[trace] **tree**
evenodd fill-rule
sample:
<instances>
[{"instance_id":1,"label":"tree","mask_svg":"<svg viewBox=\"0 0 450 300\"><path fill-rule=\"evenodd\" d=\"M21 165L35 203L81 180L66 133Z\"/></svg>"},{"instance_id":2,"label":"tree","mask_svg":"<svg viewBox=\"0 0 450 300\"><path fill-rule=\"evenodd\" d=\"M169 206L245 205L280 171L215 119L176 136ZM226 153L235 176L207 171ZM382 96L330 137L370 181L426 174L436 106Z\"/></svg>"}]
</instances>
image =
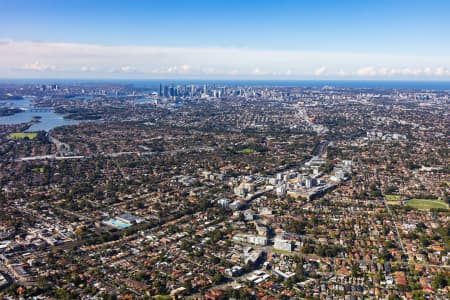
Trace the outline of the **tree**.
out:
<instances>
[{"instance_id":1,"label":"tree","mask_svg":"<svg viewBox=\"0 0 450 300\"><path fill-rule=\"evenodd\" d=\"M442 200L445 202L450 205L450 198L448 194L448 192L444 191L442 196Z\"/></svg>"},{"instance_id":2,"label":"tree","mask_svg":"<svg viewBox=\"0 0 450 300\"><path fill-rule=\"evenodd\" d=\"M48 291L50 287L49 281L46 277L42 276L39 276L37 280L37 282L36 287L41 291Z\"/></svg>"},{"instance_id":3,"label":"tree","mask_svg":"<svg viewBox=\"0 0 450 300\"><path fill-rule=\"evenodd\" d=\"M419 240L421 243L423 247L428 247L431 243L431 242L427 235L421 235L419 238Z\"/></svg>"},{"instance_id":4,"label":"tree","mask_svg":"<svg viewBox=\"0 0 450 300\"><path fill-rule=\"evenodd\" d=\"M433 279L431 284L433 288L438 289L444 288L445 287L449 285L449 280L447 274L444 272L439 272Z\"/></svg>"},{"instance_id":5,"label":"tree","mask_svg":"<svg viewBox=\"0 0 450 300\"><path fill-rule=\"evenodd\" d=\"M84 230L82 226L78 226L75 230L75 233L79 236L81 236L83 234Z\"/></svg>"},{"instance_id":6,"label":"tree","mask_svg":"<svg viewBox=\"0 0 450 300\"><path fill-rule=\"evenodd\" d=\"M183 285L183 286L186 290L184 291L188 294L191 294L193 290L193 288L191 280L186 280Z\"/></svg>"},{"instance_id":7,"label":"tree","mask_svg":"<svg viewBox=\"0 0 450 300\"><path fill-rule=\"evenodd\" d=\"M226 277L220 272L216 272L213 279L213 283L216 284L216 285L221 283L225 281Z\"/></svg>"},{"instance_id":8,"label":"tree","mask_svg":"<svg viewBox=\"0 0 450 300\"><path fill-rule=\"evenodd\" d=\"M357 263L353 263L351 267L352 276L357 277L361 274L361 269L360 271L359 264Z\"/></svg>"},{"instance_id":9,"label":"tree","mask_svg":"<svg viewBox=\"0 0 450 300\"><path fill-rule=\"evenodd\" d=\"M416 300L425 300L424 294L423 294L422 290L414 290L412 293L413 299Z\"/></svg>"},{"instance_id":10,"label":"tree","mask_svg":"<svg viewBox=\"0 0 450 300\"><path fill-rule=\"evenodd\" d=\"M401 298L396 294L390 294L388 298L390 300L401 300Z\"/></svg>"}]
</instances>

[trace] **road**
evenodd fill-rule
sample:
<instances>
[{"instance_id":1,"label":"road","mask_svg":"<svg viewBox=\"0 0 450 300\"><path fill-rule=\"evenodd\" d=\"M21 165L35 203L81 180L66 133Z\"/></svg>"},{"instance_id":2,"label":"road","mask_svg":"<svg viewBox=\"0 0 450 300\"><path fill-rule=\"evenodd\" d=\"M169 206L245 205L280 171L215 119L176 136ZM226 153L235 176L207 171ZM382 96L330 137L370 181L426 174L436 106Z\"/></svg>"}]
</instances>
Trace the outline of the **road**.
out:
<instances>
[{"instance_id":1,"label":"road","mask_svg":"<svg viewBox=\"0 0 450 300\"><path fill-rule=\"evenodd\" d=\"M400 235L396 224L395 219L391 211L384 195L383 193L382 195L382 200L390 217L392 224L393 222L393 226L397 239L397 240L402 250L404 256L407 257L407 252L404 247L401 236Z\"/></svg>"},{"instance_id":2,"label":"road","mask_svg":"<svg viewBox=\"0 0 450 300\"><path fill-rule=\"evenodd\" d=\"M160 152L141 152L135 151L121 152L117 152L105 154L102 154L99 156L116 158L125 155L151 156L154 155L170 155L183 153L194 152L201 152L205 151L208 152L216 150L212 147L203 147L197 146L199 147L194 147L178 149ZM76 159L93 158L99 155L83 156L82 155L76 156L63 156L55 154L49 155L35 156L25 157L19 158L14 161L18 162L40 160L67 160Z\"/></svg>"},{"instance_id":3,"label":"road","mask_svg":"<svg viewBox=\"0 0 450 300\"><path fill-rule=\"evenodd\" d=\"M14 161L19 162L28 161L43 160L65 160L78 159L82 159L86 157L84 156L58 156L55 154L50 155L34 156L29 157L25 157L19 158Z\"/></svg>"},{"instance_id":4,"label":"road","mask_svg":"<svg viewBox=\"0 0 450 300\"><path fill-rule=\"evenodd\" d=\"M62 156L65 156L70 150L70 146L66 143L64 143L53 137L49 136L49 141L55 144L55 145L57 149L57 153Z\"/></svg>"}]
</instances>

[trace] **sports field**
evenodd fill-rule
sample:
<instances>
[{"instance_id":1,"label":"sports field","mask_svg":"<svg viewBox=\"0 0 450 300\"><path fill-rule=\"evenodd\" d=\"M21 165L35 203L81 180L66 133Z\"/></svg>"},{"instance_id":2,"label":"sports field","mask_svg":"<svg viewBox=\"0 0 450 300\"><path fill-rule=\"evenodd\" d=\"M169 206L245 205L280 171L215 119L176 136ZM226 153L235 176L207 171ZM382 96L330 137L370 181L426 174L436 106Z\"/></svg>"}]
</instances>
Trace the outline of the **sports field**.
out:
<instances>
[{"instance_id":1,"label":"sports field","mask_svg":"<svg viewBox=\"0 0 450 300\"><path fill-rule=\"evenodd\" d=\"M17 139L23 139L25 138L32 139L36 138L37 134L37 133L32 132L28 133L24 132L17 132L13 133L10 133L9 136L10 138Z\"/></svg>"},{"instance_id":2,"label":"sports field","mask_svg":"<svg viewBox=\"0 0 450 300\"><path fill-rule=\"evenodd\" d=\"M254 153L255 151L254 149L250 148L247 148L243 149L237 152L241 153L246 154Z\"/></svg>"},{"instance_id":3,"label":"sports field","mask_svg":"<svg viewBox=\"0 0 450 300\"><path fill-rule=\"evenodd\" d=\"M424 210L434 208L448 209L448 203L447 205L444 201L433 199L411 199L406 202L406 205L414 208Z\"/></svg>"},{"instance_id":4,"label":"sports field","mask_svg":"<svg viewBox=\"0 0 450 300\"><path fill-rule=\"evenodd\" d=\"M386 200L389 201L400 201L402 197L403 196L397 195L385 195Z\"/></svg>"}]
</instances>

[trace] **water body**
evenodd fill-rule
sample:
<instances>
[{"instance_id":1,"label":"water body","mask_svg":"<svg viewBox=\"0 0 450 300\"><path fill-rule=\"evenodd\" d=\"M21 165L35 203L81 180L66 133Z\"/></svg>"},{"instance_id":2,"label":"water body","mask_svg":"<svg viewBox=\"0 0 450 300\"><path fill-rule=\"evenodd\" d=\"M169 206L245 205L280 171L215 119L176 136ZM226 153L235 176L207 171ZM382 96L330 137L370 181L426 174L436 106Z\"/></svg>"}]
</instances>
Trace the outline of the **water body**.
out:
<instances>
[{"instance_id":1,"label":"water body","mask_svg":"<svg viewBox=\"0 0 450 300\"><path fill-rule=\"evenodd\" d=\"M145 87L152 88L153 91L159 91L159 84L168 85L185 85L194 84L200 86L204 84L212 85L243 86L267 86L290 87L322 87L327 86L349 88L360 88L369 89L374 88L397 89L424 90L450 91L450 81L439 81L425 80L421 81L413 80L249 80L241 79L237 80L219 79L204 79L175 79L171 80L167 79L151 79L147 80L143 79L100 79L96 80L72 79L0 79L0 84L5 83L10 84L14 83L19 84L70 84L81 85L106 84L110 83L115 84L133 85L140 88Z\"/></svg>"},{"instance_id":2,"label":"water body","mask_svg":"<svg viewBox=\"0 0 450 300\"><path fill-rule=\"evenodd\" d=\"M70 125L79 123L79 121L69 120L64 120L64 115L55 113L52 108L37 108L45 111L31 111L34 107L31 102L31 98L26 98L21 100L0 100L0 106L14 107L18 108L22 108L27 109L23 112L19 113L9 116L4 116L0 117L0 124L4 125L26 123L30 121L35 117L40 117L39 122L34 124L26 130L27 132L40 131L49 131L54 128L59 126Z\"/></svg>"},{"instance_id":3,"label":"water body","mask_svg":"<svg viewBox=\"0 0 450 300\"><path fill-rule=\"evenodd\" d=\"M365 89L389 89L412 90L425 90L446 91L450 91L450 81L399 81L377 80L203 80L144 80L124 80L115 82L117 83L121 82L125 84L131 84L137 87L150 87L156 90L159 90L159 84L166 85L187 85L192 84L202 86L203 84L220 86L224 85L232 87L255 86L290 87L306 87L319 88L327 86L331 87Z\"/></svg>"}]
</instances>

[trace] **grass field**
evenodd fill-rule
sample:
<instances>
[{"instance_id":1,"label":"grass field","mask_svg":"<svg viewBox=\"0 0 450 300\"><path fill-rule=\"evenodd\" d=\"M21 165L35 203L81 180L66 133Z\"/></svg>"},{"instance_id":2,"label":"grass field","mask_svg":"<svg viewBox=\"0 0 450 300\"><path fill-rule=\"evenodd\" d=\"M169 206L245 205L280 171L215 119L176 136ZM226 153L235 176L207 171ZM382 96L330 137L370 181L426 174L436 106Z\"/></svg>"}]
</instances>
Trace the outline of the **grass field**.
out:
<instances>
[{"instance_id":1,"label":"grass field","mask_svg":"<svg viewBox=\"0 0 450 300\"><path fill-rule=\"evenodd\" d=\"M153 298L157 300L169 300L174 299L170 296L168 295L157 295Z\"/></svg>"},{"instance_id":2,"label":"grass field","mask_svg":"<svg viewBox=\"0 0 450 300\"><path fill-rule=\"evenodd\" d=\"M33 168L32 171L34 172L38 172L43 173L44 171L44 167L39 167L41 168Z\"/></svg>"},{"instance_id":3,"label":"grass field","mask_svg":"<svg viewBox=\"0 0 450 300\"><path fill-rule=\"evenodd\" d=\"M403 196L397 195L385 195L386 200L389 201L400 201L402 197Z\"/></svg>"},{"instance_id":4,"label":"grass field","mask_svg":"<svg viewBox=\"0 0 450 300\"><path fill-rule=\"evenodd\" d=\"M394 201L396 200L392 201L386 201L388 205L399 205L402 203L399 201Z\"/></svg>"},{"instance_id":5,"label":"grass field","mask_svg":"<svg viewBox=\"0 0 450 300\"><path fill-rule=\"evenodd\" d=\"M250 148L247 148L243 149L237 152L247 154L254 153L255 151L254 149Z\"/></svg>"},{"instance_id":6,"label":"grass field","mask_svg":"<svg viewBox=\"0 0 450 300\"><path fill-rule=\"evenodd\" d=\"M33 139L37 137L37 133L29 132L31 133L21 132L16 132L14 133L10 133L9 136L10 138L17 139L25 139L23 138Z\"/></svg>"},{"instance_id":7,"label":"grass field","mask_svg":"<svg viewBox=\"0 0 450 300\"><path fill-rule=\"evenodd\" d=\"M432 199L411 199L406 202L406 205L416 209L420 209L424 210L434 208L448 209L448 206L444 201Z\"/></svg>"},{"instance_id":8,"label":"grass field","mask_svg":"<svg viewBox=\"0 0 450 300\"><path fill-rule=\"evenodd\" d=\"M291 256L295 254L292 252L287 251L279 249L272 248L273 252L280 254L286 255L290 255Z\"/></svg>"}]
</instances>

